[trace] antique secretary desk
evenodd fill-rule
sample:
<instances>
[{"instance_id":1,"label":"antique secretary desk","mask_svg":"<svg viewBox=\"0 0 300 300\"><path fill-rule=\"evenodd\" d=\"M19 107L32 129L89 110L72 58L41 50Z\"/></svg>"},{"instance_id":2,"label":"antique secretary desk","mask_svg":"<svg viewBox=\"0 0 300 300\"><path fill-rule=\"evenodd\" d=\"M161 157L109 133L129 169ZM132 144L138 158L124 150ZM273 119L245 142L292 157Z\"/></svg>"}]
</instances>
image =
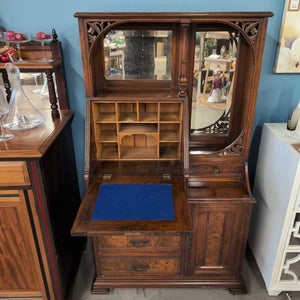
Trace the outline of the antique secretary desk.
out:
<instances>
[{"instance_id":1,"label":"antique secretary desk","mask_svg":"<svg viewBox=\"0 0 300 300\"><path fill-rule=\"evenodd\" d=\"M240 274L245 250L252 204L256 201L251 195L248 177L247 163L267 22L272 13L264 12L249 13L76 13L79 23L84 78L86 94L86 142L85 175L87 189L72 229L72 235L89 235L93 241L96 276L92 289L93 293L104 293L113 287L155 287L220 286L229 288L231 292L244 292L245 287Z\"/></svg>"}]
</instances>

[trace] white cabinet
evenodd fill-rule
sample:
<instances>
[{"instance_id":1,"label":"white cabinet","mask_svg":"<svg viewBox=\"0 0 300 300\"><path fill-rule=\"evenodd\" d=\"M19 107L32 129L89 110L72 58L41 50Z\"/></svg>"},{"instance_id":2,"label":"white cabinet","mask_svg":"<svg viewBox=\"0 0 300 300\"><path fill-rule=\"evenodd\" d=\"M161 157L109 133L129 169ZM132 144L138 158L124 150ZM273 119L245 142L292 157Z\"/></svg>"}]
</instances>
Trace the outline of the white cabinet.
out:
<instances>
[{"instance_id":1,"label":"white cabinet","mask_svg":"<svg viewBox=\"0 0 300 300\"><path fill-rule=\"evenodd\" d=\"M269 295L277 295L283 291L300 291L300 187L300 154L292 144L300 143L300 133L286 130L286 123L274 123L270 124L264 124L259 153L253 191L257 203L254 207L250 228L249 243L265 282Z\"/></svg>"}]
</instances>

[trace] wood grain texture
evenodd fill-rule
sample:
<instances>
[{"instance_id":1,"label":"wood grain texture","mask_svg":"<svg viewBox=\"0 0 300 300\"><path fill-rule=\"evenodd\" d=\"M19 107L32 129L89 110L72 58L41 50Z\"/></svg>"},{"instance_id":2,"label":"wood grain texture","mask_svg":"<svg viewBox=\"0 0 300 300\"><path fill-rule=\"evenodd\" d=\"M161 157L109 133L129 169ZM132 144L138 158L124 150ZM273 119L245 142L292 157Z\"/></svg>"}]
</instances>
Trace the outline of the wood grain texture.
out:
<instances>
[{"instance_id":1,"label":"wood grain texture","mask_svg":"<svg viewBox=\"0 0 300 300\"><path fill-rule=\"evenodd\" d=\"M6 197L3 193L0 198L0 251L0 284L1 288L0 295L22 296L24 291L29 296L45 296L45 292L41 273L29 220L26 207L24 196L22 191L15 191L15 194L10 194L10 197Z\"/></svg>"},{"instance_id":2,"label":"wood grain texture","mask_svg":"<svg viewBox=\"0 0 300 300\"><path fill-rule=\"evenodd\" d=\"M157 248L180 248L180 240L181 240L179 236L160 236L138 235L139 236L133 235L128 235L124 236L99 236L98 241L99 249L112 248L142 249Z\"/></svg>"},{"instance_id":3,"label":"wood grain texture","mask_svg":"<svg viewBox=\"0 0 300 300\"><path fill-rule=\"evenodd\" d=\"M61 117L54 120L51 117L51 109L39 109L45 118L45 122L38 127L31 130L23 131L14 131L14 138L9 141L0 144L0 157L5 159L10 158L38 158L42 157L57 137L62 130L66 124L73 116L73 112L69 110L60 110Z\"/></svg>"},{"instance_id":4,"label":"wood grain texture","mask_svg":"<svg viewBox=\"0 0 300 300\"><path fill-rule=\"evenodd\" d=\"M251 204L247 203L241 204L228 201L223 202L190 204L193 212L193 230L192 263L194 270L194 274L202 278L208 277L213 278L223 278L227 276L235 277L240 270L246 241L245 236L248 227L247 222L249 214L251 211Z\"/></svg>"},{"instance_id":5,"label":"wood grain texture","mask_svg":"<svg viewBox=\"0 0 300 300\"><path fill-rule=\"evenodd\" d=\"M180 269L180 263L179 259L151 259L141 258L139 259L135 258L131 259L126 259L102 259L100 263L101 267L102 276L111 275L122 276L135 275L133 276L141 275L145 276L146 275L165 274L163 275L174 274L178 274Z\"/></svg>"},{"instance_id":6,"label":"wood grain texture","mask_svg":"<svg viewBox=\"0 0 300 300\"><path fill-rule=\"evenodd\" d=\"M30 185L30 180L27 168L26 163L25 161L9 161L3 162L4 161L0 162L0 186L15 186Z\"/></svg>"}]
</instances>

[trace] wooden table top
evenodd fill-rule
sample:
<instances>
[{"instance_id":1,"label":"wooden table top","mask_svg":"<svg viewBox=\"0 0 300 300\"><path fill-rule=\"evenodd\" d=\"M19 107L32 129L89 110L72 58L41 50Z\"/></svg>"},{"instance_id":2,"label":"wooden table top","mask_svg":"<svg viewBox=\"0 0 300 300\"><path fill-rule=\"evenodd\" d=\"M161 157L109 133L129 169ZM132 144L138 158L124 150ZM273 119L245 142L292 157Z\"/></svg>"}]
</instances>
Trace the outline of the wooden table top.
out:
<instances>
[{"instance_id":1,"label":"wooden table top","mask_svg":"<svg viewBox=\"0 0 300 300\"><path fill-rule=\"evenodd\" d=\"M14 62L15 65L22 71L45 70L52 69L61 64L61 60L58 60L57 59L47 62L39 62L34 60L30 61L28 61L25 63L18 63ZM5 63L0 63L0 69L5 69Z\"/></svg>"},{"instance_id":2,"label":"wooden table top","mask_svg":"<svg viewBox=\"0 0 300 300\"><path fill-rule=\"evenodd\" d=\"M60 110L60 118L52 120L50 108L38 108L45 118L45 122L41 125L35 128L29 130L13 131L5 130L6 132L10 132L14 134L14 138L9 141L5 142L0 142L0 159L23 158L37 158L42 157L68 122L73 116L73 112L69 110Z\"/></svg>"}]
</instances>

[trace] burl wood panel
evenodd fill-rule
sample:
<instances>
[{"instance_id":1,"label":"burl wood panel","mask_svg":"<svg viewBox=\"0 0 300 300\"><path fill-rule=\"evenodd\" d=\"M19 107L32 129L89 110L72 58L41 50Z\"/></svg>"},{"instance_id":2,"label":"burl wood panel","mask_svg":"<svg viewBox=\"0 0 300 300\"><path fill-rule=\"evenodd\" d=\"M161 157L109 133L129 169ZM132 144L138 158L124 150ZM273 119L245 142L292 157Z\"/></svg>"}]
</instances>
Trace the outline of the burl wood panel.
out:
<instances>
[{"instance_id":1,"label":"burl wood panel","mask_svg":"<svg viewBox=\"0 0 300 300\"><path fill-rule=\"evenodd\" d=\"M108 274L129 275L127 274L136 275L144 275L151 274L149 275L162 274L175 274L179 273L180 269L180 262L179 258L165 259L151 259L135 258L133 259L100 259L101 271L102 275Z\"/></svg>"},{"instance_id":2,"label":"burl wood panel","mask_svg":"<svg viewBox=\"0 0 300 300\"><path fill-rule=\"evenodd\" d=\"M129 248L142 249L147 248L145 249L152 248L180 248L180 240L181 242L180 236L151 236L143 235L139 236L131 235L121 236L102 236L98 237L98 241L99 249L110 248Z\"/></svg>"},{"instance_id":3,"label":"burl wood panel","mask_svg":"<svg viewBox=\"0 0 300 300\"><path fill-rule=\"evenodd\" d=\"M194 232L193 237L192 258L195 274L218 275L233 275L234 271L238 263L238 259L241 249L244 249L244 245L245 241L243 229L249 217L251 208L248 204L243 205L230 203L219 203L213 204L201 203L192 205L193 217L193 226Z\"/></svg>"},{"instance_id":4,"label":"burl wood panel","mask_svg":"<svg viewBox=\"0 0 300 300\"><path fill-rule=\"evenodd\" d=\"M26 162L22 161L9 161L5 162L0 162L0 186L10 186L29 185L30 181L26 165Z\"/></svg>"},{"instance_id":5,"label":"burl wood panel","mask_svg":"<svg viewBox=\"0 0 300 300\"><path fill-rule=\"evenodd\" d=\"M2 191L0 195L0 288L1 286L0 296L9 296L14 297L27 295L28 296L43 296L44 292L42 277L38 262L34 241L26 208L24 196L22 191L11 193L6 193L10 195L5 195L6 191Z\"/></svg>"},{"instance_id":6,"label":"burl wood panel","mask_svg":"<svg viewBox=\"0 0 300 300\"><path fill-rule=\"evenodd\" d=\"M223 242L222 240L225 218L225 213L221 212L215 213L211 212L208 217L207 214L208 220L206 244L206 252L204 265L207 266L216 266L220 264L221 251Z\"/></svg>"}]
</instances>

